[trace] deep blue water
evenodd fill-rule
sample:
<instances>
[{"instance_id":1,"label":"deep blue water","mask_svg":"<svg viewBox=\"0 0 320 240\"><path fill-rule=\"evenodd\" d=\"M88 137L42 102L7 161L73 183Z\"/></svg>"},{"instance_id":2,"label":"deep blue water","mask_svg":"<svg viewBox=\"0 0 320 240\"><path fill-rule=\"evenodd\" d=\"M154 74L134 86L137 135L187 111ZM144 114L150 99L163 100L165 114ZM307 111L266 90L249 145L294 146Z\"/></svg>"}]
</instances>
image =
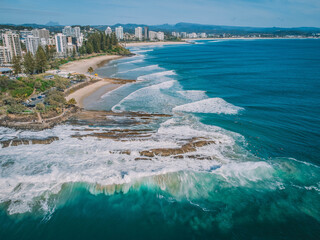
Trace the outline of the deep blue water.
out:
<instances>
[{"instance_id":1,"label":"deep blue water","mask_svg":"<svg viewBox=\"0 0 320 240\"><path fill-rule=\"evenodd\" d=\"M84 138L80 140L70 137L75 131L74 126L64 125L38 133L1 129L1 133L6 139L15 136L59 136L60 140L45 146L36 145L12 147L0 150L0 239L233 239L319 239L320 233L320 106L320 39L260 40L199 41L194 44L165 46L131 47L136 56L114 61L95 71L101 76L138 80L133 84L128 84L102 96L99 101L87 103L86 108L101 110L154 112L172 114L171 119L160 119L140 128L152 128L156 133L143 141L116 141L105 139ZM135 158L140 150L155 148L173 148L190 138L203 138L216 142L186 154L181 158L159 156L147 161L136 161ZM130 156L113 151L128 150L133 152Z\"/></svg>"}]
</instances>

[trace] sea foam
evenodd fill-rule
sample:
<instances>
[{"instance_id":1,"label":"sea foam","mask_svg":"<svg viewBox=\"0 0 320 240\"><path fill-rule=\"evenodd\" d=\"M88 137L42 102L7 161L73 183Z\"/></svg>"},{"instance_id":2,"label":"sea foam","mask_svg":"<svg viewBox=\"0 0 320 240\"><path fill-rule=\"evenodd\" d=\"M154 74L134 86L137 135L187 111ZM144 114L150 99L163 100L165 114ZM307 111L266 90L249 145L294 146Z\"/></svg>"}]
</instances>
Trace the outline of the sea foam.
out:
<instances>
[{"instance_id":1,"label":"sea foam","mask_svg":"<svg viewBox=\"0 0 320 240\"><path fill-rule=\"evenodd\" d=\"M200 113L207 113L226 114L236 114L241 110L243 110L243 108L235 106L231 104L220 98L208 98L210 99L206 99L191 103L186 104L173 108L173 111Z\"/></svg>"}]
</instances>

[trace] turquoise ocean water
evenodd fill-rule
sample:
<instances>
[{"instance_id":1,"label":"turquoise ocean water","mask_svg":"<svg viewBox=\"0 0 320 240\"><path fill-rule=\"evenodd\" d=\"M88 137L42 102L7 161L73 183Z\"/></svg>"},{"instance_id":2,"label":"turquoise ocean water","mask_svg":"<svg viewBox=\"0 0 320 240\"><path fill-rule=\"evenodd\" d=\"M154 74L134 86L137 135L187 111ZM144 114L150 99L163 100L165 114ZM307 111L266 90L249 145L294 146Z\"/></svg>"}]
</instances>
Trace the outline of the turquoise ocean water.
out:
<instances>
[{"instance_id":1,"label":"turquoise ocean water","mask_svg":"<svg viewBox=\"0 0 320 240\"><path fill-rule=\"evenodd\" d=\"M124 142L119 142L109 139L71 138L75 127L67 124L40 132L22 131L1 128L1 139L10 139L16 137L36 137L59 136L60 140L48 145L19 146L0 149L0 239L242 239L319 239L320 233L320 54L320 40L310 39L292 39L288 40L218 40L194 41L195 44L162 46L132 47L135 56L110 62L96 71L101 76L138 80L136 83L125 85L104 95L98 101L85 104L86 108L95 110L132 111L172 114L172 117L152 122L147 126L155 132L144 141L134 139ZM154 148L174 148L186 140L199 137L210 139L214 144L198 148L196 152L183 154L183 158L164 157L158 156L149 161L135 161L139 151ZM101 131L111 126L99 126L94 130ZM131 155L121 154L121 150L131 150ZM203 156L202 160L196 159L194 155Z\"/></svg>"}]
</instances>

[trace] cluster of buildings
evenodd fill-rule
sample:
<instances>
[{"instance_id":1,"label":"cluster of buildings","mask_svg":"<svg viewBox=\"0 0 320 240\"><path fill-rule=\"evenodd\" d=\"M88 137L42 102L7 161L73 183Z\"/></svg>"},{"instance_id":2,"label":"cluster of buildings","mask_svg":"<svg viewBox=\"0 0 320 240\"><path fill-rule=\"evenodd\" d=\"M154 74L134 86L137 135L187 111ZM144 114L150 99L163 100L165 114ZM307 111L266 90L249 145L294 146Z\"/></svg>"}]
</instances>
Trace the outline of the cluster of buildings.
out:
<instances>
[{"instance_id":1,"label":"cluster of buildings","mask_svg":"<svg viewBox=\"0 0 320 240\"><path fill-rule=\"evenodd\" d=\"M202 32L204 33L198 33L192 32L194 33L180 32L182 33L178 32L172 32L171 35L178 38L185 38L183 39L188 38L206 38L208 37L206 33Z\"/></svg>"},{"instance_id":2,"label":"cluster of buildings","mask_svg":"<svg viewBox=\"0 0 320 240\"><path fill-rule=\"evenodd\" d=\"M84 37L80 30L80 27L76 27L66 26L62 31L62 33L52 34L49 30L45 29L39 29L15 31L8 30L2 31L2 34L0 34L0 40L2 40L2 46L0 46L0 65L7 65L11 63L14 56L23 56L24 52L22 50L21 43L26 46L26 51L34 55L39 47L40 46L44 48L48 45L48 48L55 48L58 57L64 57L70 55L75 52L78 52L78 49L82 46Z\"/></svg>"},{"instance_id":3,"label":"cluster of buildings","mask_svg":"<svg viewBox=\"0 0 320 240\"><path fill-rule=\"evenodd\" d=\"M143 40L148 41L146 40L155 41L163 41L164 39L164 32L159 32L151 31L150 32L149 27L145 26L146 27L139 27L135 28L135 30L134 34L124 33L123 28L122 26L119 26L115 28L115 33L118 40L137 40L141 41ZM108 35L112 33L112 29L109 27L107 27L106 31L105 29L105 34Z\"/></svg>"}]
</instances>

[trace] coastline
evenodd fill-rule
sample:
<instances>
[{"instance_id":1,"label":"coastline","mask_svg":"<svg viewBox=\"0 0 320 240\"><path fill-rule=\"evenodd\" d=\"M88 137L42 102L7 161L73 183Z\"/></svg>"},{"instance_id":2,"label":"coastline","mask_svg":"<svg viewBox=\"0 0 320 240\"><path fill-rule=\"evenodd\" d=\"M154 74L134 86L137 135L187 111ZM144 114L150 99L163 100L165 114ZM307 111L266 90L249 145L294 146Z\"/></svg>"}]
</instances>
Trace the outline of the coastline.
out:
<instances>
[{"instance_id":1,"label":"coastline","mask_svg":"<svg viewBox=\"0 0 320 240\"><path fill-rule=\"evenodd\" d=\"M79 89L65 97L67 101L73 98L75 99L77 103L76 105L81 108L83 108L83 102L85 98L91 95L101 88L105 86L110 85L110 87L103 93L106 93L115 89L119 87L121 85L117 84L113 84L113 80L111 79L103 79L99 81Z\"/></svg>"},{"instance_id":2,"label":"coastline","mask_svg":"<svg viewBox=\"0 0 320 240\"><path fill-rule=\"evenodd\" d=\"M69 62L61 66L60 65L60 70L67 72L72 73L84 74L87 75L87 71L89 67L92 67L93 69L94 70L112 60L118 59L123 57L124 56L116 55L102 55L104 56L91 57L93 58L79 60L75 61Z\"/></svg>"}]
</instances>

